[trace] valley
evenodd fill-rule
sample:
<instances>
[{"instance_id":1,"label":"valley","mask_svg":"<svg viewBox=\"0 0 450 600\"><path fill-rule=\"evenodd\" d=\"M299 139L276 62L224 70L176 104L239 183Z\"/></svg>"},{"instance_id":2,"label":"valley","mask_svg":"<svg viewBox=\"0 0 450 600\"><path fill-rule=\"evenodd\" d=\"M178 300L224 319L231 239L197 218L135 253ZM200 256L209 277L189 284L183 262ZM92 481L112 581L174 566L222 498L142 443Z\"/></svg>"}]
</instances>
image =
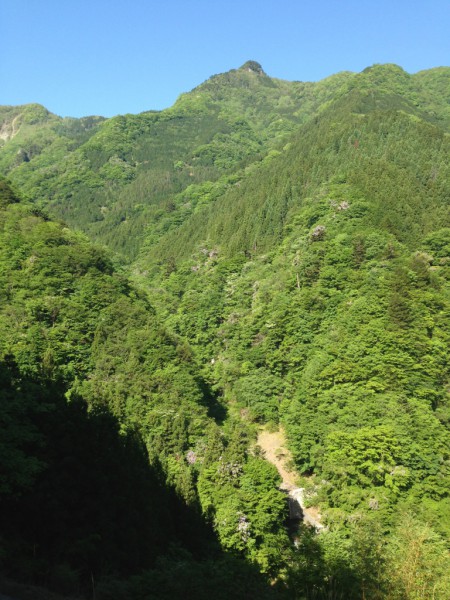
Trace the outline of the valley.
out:
<instances>
[{"instance_id":1,"label":"valley","mask_svg":"<svg viewBox=\"0 0 450 600\"><path fill-rule=\"evenodd\" d=\"M170 109L111 117L60 118L38 104L0 107L0 503L0 575L12 581L71 598L103 600L248 599L446 600L450 590L450 327L450 67L441 67L411 74L394 64L374 65L358 73L342 72L317 82L286 81L268 76L260 64L249 60L240 67L212 77L178 99ZM290 517L299 523L293 544L288 525Z\"/></svg>"}]
</instances>

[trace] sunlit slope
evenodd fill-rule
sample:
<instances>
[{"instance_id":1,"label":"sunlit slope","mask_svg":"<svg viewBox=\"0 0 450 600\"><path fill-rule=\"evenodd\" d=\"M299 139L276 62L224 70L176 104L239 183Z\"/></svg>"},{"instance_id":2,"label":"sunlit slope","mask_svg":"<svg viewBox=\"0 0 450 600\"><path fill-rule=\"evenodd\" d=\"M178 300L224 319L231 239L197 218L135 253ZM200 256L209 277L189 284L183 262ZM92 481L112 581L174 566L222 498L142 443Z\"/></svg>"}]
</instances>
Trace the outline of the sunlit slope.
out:
<instances>
[{"instance_id":1,"label":"sunlit slope","mask_svg":"<svg viewBox=\"0 0 450 600\"><path fill-rule=\"evenodd\" d=\"M373 91L369 93L359 89L351 89L299 130L280 151L272 151L264 159L229 177L215 183L189 187L174 198L171 214L161 216L155 227L150 228L139 264L147 268L152 264L176 261L188 256L203 243L208 247L217 245L227 255L242 253L256 254L271 249L283 239L285 227L292 227L292 221L302 214L305 201L329 182L345 183L360 196L360 206L354 215L361 227L375 225L392 233L402 242L413 246L421 237L448 222L449 139L447 133L436 125L419 117L416 110L399 96ZM313 224L325 209L317 207L317 215L311 214L307 221ZM340 201L346 201L344 190Z\"/></svg>"},{"instance_id":2,"label":"sunlit slope","mask_svg":"<svg viewBox=\"0 0 450 600\"><path fill-rule=\"evenodd\" d=\"M381 65L366 69L362 74L340 73L316 83L290 82L268 77L258 63L250 61L240 68L212 77L189 93L182 94L173 107L164 111L121 116L106 120L99 117L88 117L81 119L62 119L38 105L0 108L1 128L0 169L36 201L45 204L52 213L126 256L134 256L141 245L144 229L151 231L174 210L175 196L190 186L227 176L264 156L272 148L278 148L297 127L322 111L334 100L356 90L369 97L374 93L383 95L394 108L411 112L447 128L449 121L447 97L448 68L429 70L412 76L394 65Z\"/></svg>"},{"instance_id":3,"label":"sunlit slope","mask_svg":"<svg viewBox=\"0 0 450 600\"><path fill-rule=\"evenodd\" d=\"M318 498L328 510L330 522L343 523L349 516L379 510L380 520L389 520L395 507L407 505L426 515L440 531L449 533L448 510L450 440L449 435L448 350L450 206L449 138L445 130L396 93L368 91L357 86L349 90L296 132L280 152L274 152L236 177L196 198L194 188L179 195L181 223L166 221L167 232L149 238L136 265L136 276L158 294L154 298L169 327L188 339L203 364L203 371L233 408L255 422L282 421L286 426L291 450L300 469L319 478ZM186 208L188 193L192 193L190 213Z\"/></svg>"},{"instance_id":4,"label":"sunlit slope","mask_svg":"<svg viewBox=\"0 0 450 600\"><path fill-rule=\"evenodd\" d=\"M215 76L189 93L181 95L173 107L164 111L114 117L102 122L97 118L75 120L56 117L37 105L23 107L28 125L20 127L15 109L3 107L5 142L0 154L1 169L35 199L44 203L54 214L125 254L134 254L139 246L142 231L160 211L170 210L172 196L192 183L213 180L260 155L304 120L334 93L352 74L340 74L317 84L293 83L269 78L257 63L248 62L239 69Z\"/></svg>"}]
</instances>

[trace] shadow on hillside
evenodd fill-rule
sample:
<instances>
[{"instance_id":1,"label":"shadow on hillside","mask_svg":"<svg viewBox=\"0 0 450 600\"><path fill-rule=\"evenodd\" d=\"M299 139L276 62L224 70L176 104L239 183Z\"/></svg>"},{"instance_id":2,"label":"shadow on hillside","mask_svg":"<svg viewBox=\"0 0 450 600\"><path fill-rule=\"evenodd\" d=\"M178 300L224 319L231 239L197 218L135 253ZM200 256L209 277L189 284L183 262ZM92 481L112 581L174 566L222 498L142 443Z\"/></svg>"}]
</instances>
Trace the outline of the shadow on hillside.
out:
<instances>
[{"instance_id":1,"label":"shadow on hillside","mask_svg":"<svg viewBox=\"0 0 450 600\"><path fill-rule=\"evenodd\" d=\"M138 434L120 435L116 420L106 411L88 412L82 399L66 403L63 386L58 383L21 375L12 360L0 365L0 474L0 562L2 574L11 580L40 586L67 595L77 595L88 598L117 600L179 598L278 598L278 591L267 583L254 567L243 560L227 556L222 551L213 532L195 509L190 508L162 483L156 472L149 465L145 448Z\"/></svg>"},{"instance_id":2,"label":"shadow on hillside","mask_svg":"<svg viewBox=\"0 0 450 600\"><path fill-rule=\"evenodd\" d=\"M215 420L218 425L223 424L227 416L227 408L220 400L220 395L212 389L209 383L202 378L198 378L197 382L202 393L203 402L202 403L207 409L209 417Z\"/></svg>"}]
</instances>

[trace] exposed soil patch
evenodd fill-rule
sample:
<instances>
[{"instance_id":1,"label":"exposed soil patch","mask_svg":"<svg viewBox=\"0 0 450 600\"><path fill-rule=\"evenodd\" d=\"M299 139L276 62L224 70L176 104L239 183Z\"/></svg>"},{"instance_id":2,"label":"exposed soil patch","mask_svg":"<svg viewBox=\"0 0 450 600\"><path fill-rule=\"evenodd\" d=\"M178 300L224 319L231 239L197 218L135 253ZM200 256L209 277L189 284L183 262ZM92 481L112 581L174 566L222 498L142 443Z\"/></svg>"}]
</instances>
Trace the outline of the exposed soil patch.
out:
<instances>
[{"instance_id":1,"label":"exposed soil patch","mask_svg":"<svg viewBox=\"0 0 450 600\"><path fill-rule=\"evenodd\" d=\"M287 464L293 459L286 447L286 441L284 432L280 427L280 430L273 433L265 430L261 430L258 436L257 444L260 446L264 453L265 459L275 465L282 478L282 485L283 489L288 489L298 487L298 475L293 471L288 469Z\"/></svg>"},{"instance_id":2,"label":"exposed soil patch","mask_svg":"<svg viewBox=\"0 0 450 600\"><path fill-rule=\"evenodd\" d=\"M317 507L305 507L304 502L304 489L299 487L298 482L299 476L297 472L291 468L289 463L292 463L292 456L286 446L286 439L282 427L277 431L272 433L266 430L261 430L258 436L257 443L261 448L266 459L276 467L282 479L280 489L288 493L289 498L291 518L296 519L301 519L305 523L313 527L317 530L323 529L321 522L321 516Z\"/></svg>"}]
</instances>

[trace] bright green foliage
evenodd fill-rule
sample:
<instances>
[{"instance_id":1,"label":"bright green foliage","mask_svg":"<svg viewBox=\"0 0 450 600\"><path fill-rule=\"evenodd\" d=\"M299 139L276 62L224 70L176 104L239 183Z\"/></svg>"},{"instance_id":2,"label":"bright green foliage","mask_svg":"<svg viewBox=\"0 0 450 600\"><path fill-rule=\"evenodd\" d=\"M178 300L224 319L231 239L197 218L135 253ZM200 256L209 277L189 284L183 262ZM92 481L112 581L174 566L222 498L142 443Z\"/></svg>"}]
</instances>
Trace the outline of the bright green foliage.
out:
<instances>
[{"instance_id":1,"label":"bright green foliage","mask_svg":"<svg viewBox=\"0 0 450 600\"><path fill-rule=\"evenodd\" d=\"M403 86L414 86L413 80L395 67L377 67L351 80L356 84L297 132L283 151L247 168L240 180L161 236L153 248L149 244L138 261L139 270L148 272L149 289L158 290L157 309L171 328L189 341L214 389L220 390L232 413L253 421L283 421L296 464L303 472L316 475L316 499L325 511L331 537L324 535L322 567L334 573L350 568L349 580L341 588L360 594L360 575L350 567L353 559L348 547L352 521L370 515L382 529L395 521L400 506L414 507L424 521L431 519L437 536L448 535L449 460L450 454L448 381L449 347L448 234L448 138L422 102L420 110L405 95ZM235 498L223 507L223 543L241 544L228 515L244 511ZM214 514L212 495L202 475L198 483L205 513ZM387 594L381 569L371 584L374 598ZM346 541L327 558L326 544L333 544L334 534Z\"/></svg>"},{"instance_id":2,"label":"bright green foliage","mask_svg":"<svg viewBox=\"0 0 450 600\"><path fill-rule=\"evenodd\" d=\"M133 288L124 276L116 272L109 257L85 238L52 221L34 207L19 200L6 183L2 181L0 245L1 308L0 317L0 355L1 403L0 434L1 569L11 577L42 584L66 593L86 592L93 582L106 592L112 573L135 599L135 584L128 580L131 575L146 572L156 592L164 570L156 561L174 545L180 548L172 559L204 574L210 590L219 585L224 593L235 586L231 572L246 571L244 560L225 563L230 570L226 577L212 563L195 561L214 558L219 565L224 558L213 534L201 521L196 482L204 464L216 464L222 436L210 415L220 416L223 411L200 376L190 347L169 333L160 323L145 295ZM285 502L273 488L276 500L252 498L251 511L259 544L252 559L262 564L269 573L280 567L264 548L266 529L289 544L282 526ZM226 455L246 469L248 434L239 429L234 437L224 439ZM249 578L264 597L265 581L249 566ZM268 502L275 514L270 523L258 521L259 512L268 510ZM188 582L187 571L181 575Z\"/></svg>"},{"instance_id":3,"label":"bright green foliage","mask_svg":"<svg viewBox=\"0 0 450 600\"><path fill-rule=\"evenodd\" d=\"M181 95L173 107L161 112L150 111L137 115L118 116L107 120L93 117L77 120L59 118L37 105L0 108L0 117L10 137L0 150L0 172L9 176L27 193L44 204L56 215L128 257L135 256L142 242L143 233L150 222L180 220L187 209L185 200L180 206L174 196L189 186L214 181L252 161L288 135L332 95L352 74L340 74L317 84L293 83L270 78L259 68L249 69L245 65L240 69L215 76L189 93Z\"/></svg>"},{"instance_id":4,"label":"bright green foliage","mask_svg":"<svg viewBox=\"0 0 450 600\"><path fill-rule=\"evenodd\" d=\"M413 600L425 598L445 599L450 589L450 559L447 548L443 542L430 527L418 521L411 515L407 513L399 522L387 546L387 598L392 599L402 599Z\"/></svg>"},{"instance_id":5,"label":"bright green foliage","mask_svg":"<svg viewBox=\"0 0 450 600\"><path fill-rule=\"evenodd\" d=\"M287 505L283 494L276 489L279 482L279 475L274 467L259 457L246 457L239 449L241 433L237 428L231 435L229 445L216 461L201 469L198 485L200 501L204 514L213 522L219 536L222 546L232 553L242 553L258 564L262 571L274 575L283 565L284 557L288 552L290 543L286 533L281 526L286 516Z\"/></svg>"},{"instance_id":6,"label":"bright green foliage","mask_svg":"<svg viewBox=\"0 0 450 600\"><path fill-rule=\"evenodd\" d=\"M220 563L239 575L243 557L279 583L272 589L293 598L408 599L448 597L448 541L450 534L449 266L450 262L448 67L410 75L395 65L375 65L356 75L345 73L315 84L270 79L252 60L239 69L214 77L181 98L167 111L81 122L60 120L39 107L2 108L11 136L0 151L0 168L48 208L125 255L137 257L131 268L133 284L106 253L47 216L34 205L26 205L0 180L0 345L5 369L5 409L2 416L3 495L10 500L38 487L47 464L36 449L49 432L36 427L46 413L51 385L57 385L73 405L80 397L93 414L105 410L117 418L123 435L143 438L150 463L190 516L183 531L182 546L205 557L205 537L189 547L191 516L207 521L232 561ZM301 527L294 548L283 525L287 510L276 470L253 449L257 425L282 422L296 467L304 476L308 503L319 504L327 530L318 536ZM196 588L195 576L221 582L222 570L179 552L156 565L148 562L145 573L116 585L102 581L104 598L145 598L150 585L165 591L154 597L180 597L183 582L196 598L212 591L206 582ZM169 578L172 566L181 582ZM32 396L37 380L42 390Z\"/></svg>"},{"instance_id":7,"label":"bright green foliage","mask_svg":"<svg viewBox=\"0 0 450 600\"><path fill-rule=\"evenodd\" d=\"M376 428L362 428L353 433L340 432L336 431L330 434L325 443L324 453L323 476L338 486L354 486L358 488L374 488L383 486L396 493L409 486L411 478L410 470L401 463L409 461L408 450L395 435L393 430L385 426L380 426Z\"/></svg>"}]
</instances>

